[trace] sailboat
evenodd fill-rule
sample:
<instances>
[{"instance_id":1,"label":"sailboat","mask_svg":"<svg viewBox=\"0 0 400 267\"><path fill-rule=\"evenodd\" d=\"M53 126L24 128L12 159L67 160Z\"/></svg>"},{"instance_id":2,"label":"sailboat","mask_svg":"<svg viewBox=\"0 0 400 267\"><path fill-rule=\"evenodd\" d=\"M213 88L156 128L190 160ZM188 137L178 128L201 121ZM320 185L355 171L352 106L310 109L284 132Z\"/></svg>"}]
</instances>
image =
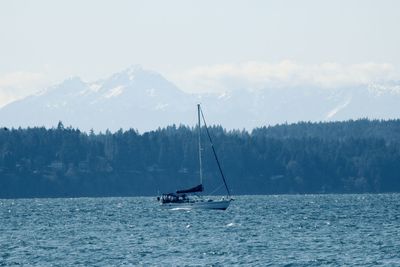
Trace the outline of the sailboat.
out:
<instances>
[{"instance_id":1,"label":"sailboat","mask_svg":"<svg viewBox=\"0 0 400 267\"><path fill-rule=\"evenodd\" d=\"M230 203L233 199L231 197L230 191L227 185L226 179L224 175L219 161L208 129L200 104L197 105L198 121L198 143L199 165L199 176L200 184L188 189L178 190L174 193L169 193L163 194L157 198L161 206L173 209L206 209L225 210L229 207ZM227 193L227 195L219 199L206 199L198 194L204 191L203 181L202 162L201 130L201 118L202 118L207 135L210 142L213 153L221 175L221 177Z\"/></svg>"}]
</instances>

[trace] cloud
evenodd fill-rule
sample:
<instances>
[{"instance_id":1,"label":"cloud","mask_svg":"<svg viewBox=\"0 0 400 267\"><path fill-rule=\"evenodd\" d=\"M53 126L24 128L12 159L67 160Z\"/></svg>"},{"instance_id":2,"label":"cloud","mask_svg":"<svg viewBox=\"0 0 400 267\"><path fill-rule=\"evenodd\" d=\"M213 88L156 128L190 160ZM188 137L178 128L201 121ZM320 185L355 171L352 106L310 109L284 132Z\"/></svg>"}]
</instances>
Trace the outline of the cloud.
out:
<instances>
[{"instance_id":1,"label":"cloud","mask_svg":"<svg viewBox=\"0 0 400 267\"><path fill-rule=\"evenodd\" d=\"M32 94L40 89L43 89L43 87L48 85L47 77L43 73L25 72L19 71L17 72L13 72L0 75L0 107L5 105L15 100L28 95Z\"/></svg>"},{"instance_id":2,"label":"cloud","mask_svg":"<svg viewBox=\"0 0 400 267\"><path fill-rule=\"evenodd\" d=\"M45 76L41 73L23 72L19 71L19 72L6 73L6 74L0 76L0 88L7 87L21 88L28 87L39 82L43 81L44 77Z\"/></svg>"},{"instance_id":3,"label":"cloud","mask_svg":"<svg viewBox=\"0 0 400 267\"><path fill-rule=\"evenodd\" d=\"M247 89L254 90L266 88L274 88L304 86L317 86L323 88L332 88L355 85L376 83L380 83L400 78L400 76L393 65L386 63L375 63L353 64L346 65L333 62L329 62L320 64L301 64L291 61L286 60L275 64L263 62L248 62L237 64L226 64L207 66L202 66L191 69L177 75L174 80L182 89L195 92L214 91L226 91L238 89Z\"/></svg>"}]
</instances>

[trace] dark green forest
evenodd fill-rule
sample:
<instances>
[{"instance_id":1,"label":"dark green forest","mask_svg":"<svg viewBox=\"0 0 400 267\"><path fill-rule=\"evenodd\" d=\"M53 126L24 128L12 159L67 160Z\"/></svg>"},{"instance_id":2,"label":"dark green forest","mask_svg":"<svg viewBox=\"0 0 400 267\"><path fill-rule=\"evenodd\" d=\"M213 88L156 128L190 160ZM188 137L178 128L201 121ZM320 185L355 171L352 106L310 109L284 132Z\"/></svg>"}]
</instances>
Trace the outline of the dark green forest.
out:
<instances>
[{"instance_id":1,"label":"dark green forest","mask_svg":"<svg viewBox=\"0 0 400 267\"><path fill-rule=\"evenodd\" d=\"M197 129L185 126L172 126L141 134L134 130L99 133L86 133L71 127L64 127L60 121L57 128L48 129L41 127L22 129L0 128L0 198L111 196L126 196L155 195L198 184L198 170ZM212 138L229 186L234 194L360 193L400 192L400 120L374 120L362 119L353 121L317 123L304 122L293 124L285 124L254 129L250 132L243 130L226 130L219 126L213 126L209 128ZM207 194L223 194L222 181L205 134L202 138L204 144L203 153L204 185Z\"/></svg>"}]
</instances>

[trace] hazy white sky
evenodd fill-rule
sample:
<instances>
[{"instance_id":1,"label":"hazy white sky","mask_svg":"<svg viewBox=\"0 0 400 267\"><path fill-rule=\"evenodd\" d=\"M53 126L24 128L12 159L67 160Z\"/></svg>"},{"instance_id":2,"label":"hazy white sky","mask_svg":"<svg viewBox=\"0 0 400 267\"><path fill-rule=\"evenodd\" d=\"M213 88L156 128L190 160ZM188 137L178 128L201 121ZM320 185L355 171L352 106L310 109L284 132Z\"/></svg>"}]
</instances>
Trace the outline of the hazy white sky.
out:
<instances>
[{"instance_id":1,"label":"hazy white sky","mask_svg":"<svg viewBox=\"0 0 400 267\"><path fill-rule=\"evenodd\" d=\"M0 106L12 100L62 80L69 76L79 76L87 80L102 78L134 64L139 64L148 69L156 70L188 91L202 90L206 87L224 87L221 81L228 77L239 82L256 83L310 80L334 86L352 79L362 82L399 79L400 53L400 1L393 0L359 1L345 0L263 1L203 0L199 1L179 0L139 1L125 0L108 1L90 0L83 1L71 0L66 1L43 0L28 1L16 0L0 1Z\"/></svg>"}]
</instances>

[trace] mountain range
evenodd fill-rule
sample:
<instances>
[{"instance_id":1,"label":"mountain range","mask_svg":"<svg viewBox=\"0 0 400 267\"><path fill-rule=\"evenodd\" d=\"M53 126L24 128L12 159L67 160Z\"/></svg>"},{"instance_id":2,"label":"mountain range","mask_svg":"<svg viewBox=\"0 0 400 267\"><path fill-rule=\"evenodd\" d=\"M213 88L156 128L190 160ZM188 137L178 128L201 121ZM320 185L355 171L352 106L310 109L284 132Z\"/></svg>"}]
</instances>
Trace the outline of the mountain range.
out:
<instances>
[{"instance_id":1,"label":"mountain range","mask_svg":"<svg viewBox=\"0 0 400 267\"><path fill-rule=\"evenodd\" d=\"M330 89L313 86L306 86L258 89L246 88L218 93L193 94L185 92L156 72L134 66L112 75L108 78L93 82L86 82L78 77L70 78L41 92L13 102L0 109L0 118L1 126L12 127L31 127L36 126L55 127L59 121L85 131L92 129L99 131L125 129L133 128L143 132L174 124L194 125L196 121L196 103L202 103L210 124L220 124L227 129L250 129L261 126L302 121L334 121L363 118L382 119L399 118L400 88L396 82L387 87L379 85L362 85Z\"/></svg>"}]
</instances>

